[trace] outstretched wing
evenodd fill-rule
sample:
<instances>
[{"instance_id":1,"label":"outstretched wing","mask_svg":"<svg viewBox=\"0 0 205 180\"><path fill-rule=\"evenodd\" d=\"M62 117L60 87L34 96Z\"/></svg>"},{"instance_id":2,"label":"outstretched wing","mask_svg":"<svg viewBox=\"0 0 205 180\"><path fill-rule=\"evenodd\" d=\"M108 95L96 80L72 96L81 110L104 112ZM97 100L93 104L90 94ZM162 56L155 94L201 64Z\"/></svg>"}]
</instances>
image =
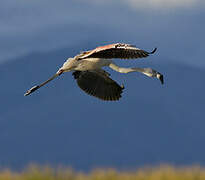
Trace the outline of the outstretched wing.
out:
<instances>
[{"instance_id":1,"label":"outstretched wing","mask_svg":"<svg viewBox=\"0 0 205 180\"><path fill-rule=\"evenodd\" d=\"M140 49L133 45L121 43L115 43L117 44L112 44L104 46L97 47L96 49L89 51L83 52L79 57L79 61L80 59L89 58L105 58L110 59L114 58L127 59L132 59L141 58L149 56L149 54L153 54L157 49L156 47L152 52L148 52Z\"/></svg>"},{"instance_id":2,"label":"outstretched wing","mask_svg":"<svg viewBox=\"0 0 205 180\"><path fill-rule=\"evenodd\" d=\"M95 70L93 71L77 71L73 72L73 75L76 80L79 87L88 94L96 97L106 101L114 101L119 100L123 91L124 87L122 87L115 82L115 81L110 78L109 77L107 72L103 72L103 70Z\"/></svg>"}]
</instances>

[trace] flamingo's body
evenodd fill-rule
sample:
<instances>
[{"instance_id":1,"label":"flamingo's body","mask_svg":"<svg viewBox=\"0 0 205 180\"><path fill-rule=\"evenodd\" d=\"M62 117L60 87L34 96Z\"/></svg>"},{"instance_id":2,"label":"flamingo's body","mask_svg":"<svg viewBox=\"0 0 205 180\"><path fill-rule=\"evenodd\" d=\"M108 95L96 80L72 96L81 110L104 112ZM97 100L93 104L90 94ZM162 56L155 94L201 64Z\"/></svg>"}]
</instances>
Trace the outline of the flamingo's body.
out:
<instances>
[{"instance_id":1,"label":"flamingo's body","mask_svg":"<svg viewBox=\"0 0 205 180\"><path fill-rule=\"evenodd\" d=\"M134 45L119 43L115 43L117 44L112 44L104 46L98 47L93 50L83 52L73 58L69 58L57 72L54 76L45 82L38 86L35 86L26 92L25 95L26 96L39 88L55 78L65 72L74 71L73 74L74 77L77 81L78 86L87 93L103 100L119 100L119 99L124 88L123 86L118 85L115 81L110 78L110 74L103 70L102 67L107 66L116 71L122 73L136 72L140 72L150 77L155 77L159 79L163 85L163 75L156 71L150 68L123 68L116 65L111 59L115 58L126 59L133 59L146 57L155 52L156 48L151 52L148 52L135 47Z\"/></svg>"}]
</instances>

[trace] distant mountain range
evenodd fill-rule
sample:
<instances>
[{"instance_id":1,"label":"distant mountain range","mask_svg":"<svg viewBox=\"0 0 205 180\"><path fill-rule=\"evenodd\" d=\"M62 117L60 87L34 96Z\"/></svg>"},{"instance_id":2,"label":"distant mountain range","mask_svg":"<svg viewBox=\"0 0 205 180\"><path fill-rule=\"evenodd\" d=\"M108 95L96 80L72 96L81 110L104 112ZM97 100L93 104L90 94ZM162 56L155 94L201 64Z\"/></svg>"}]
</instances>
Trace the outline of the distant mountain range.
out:
<instances>
[{"instance_id":1,"label":"distant mountain range","mask_svg":"<svg viewBox=\"0 0 205 180\"><path fill-rule=\"evenodd\" d=\"M69 73L65 74L30 96L26 97L23 96L26 90L53 75L68 57L74 55L78 52L76 48L70 49L64 49L52 52L42 53L36 53L11 61L0 66L0 80L1 84L0 97L1 101L0 116L0 167L8 167L16 169L21 168L30 163L72 166L75 169L82 170L86 170L97 167L113 167L121 169L133 169L140 166L167 163L179 165L187 165L195 163L205 165L205 133L204 129L205 125L204 111L205 103L205 87L204 78L205 70L178 63L168 64L163 60L152 57L134 62L127 62L131 66L149 66L163 73L165 77L165 83L163 87L158 80L149 78L137 73L133 73L125 75L110 71L112 75L112 78L125 85L125 88L122 99L118 102L104 102L87 95L78 88L74 79ZM126 62L118 62L125 66Z\"/></svg>"}]
</instances>

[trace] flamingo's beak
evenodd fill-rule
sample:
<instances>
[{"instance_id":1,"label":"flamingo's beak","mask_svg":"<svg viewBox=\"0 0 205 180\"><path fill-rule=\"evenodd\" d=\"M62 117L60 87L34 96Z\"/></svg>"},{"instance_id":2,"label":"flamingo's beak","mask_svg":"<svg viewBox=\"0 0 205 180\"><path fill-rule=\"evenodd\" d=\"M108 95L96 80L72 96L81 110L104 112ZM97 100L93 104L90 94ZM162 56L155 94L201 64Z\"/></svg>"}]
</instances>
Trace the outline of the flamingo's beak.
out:
<instances>
[{"instance_id":1,"label":"flamingo's beak","mask_svg":"<svg viewBox=\"0 0 205 180\"><path fill-rule=\"evenodd\" d=\"M164 84L164 79L162 74L158 73L157 76L158 79L160 80L161 84Z\"/></svg>"}]
</instances>

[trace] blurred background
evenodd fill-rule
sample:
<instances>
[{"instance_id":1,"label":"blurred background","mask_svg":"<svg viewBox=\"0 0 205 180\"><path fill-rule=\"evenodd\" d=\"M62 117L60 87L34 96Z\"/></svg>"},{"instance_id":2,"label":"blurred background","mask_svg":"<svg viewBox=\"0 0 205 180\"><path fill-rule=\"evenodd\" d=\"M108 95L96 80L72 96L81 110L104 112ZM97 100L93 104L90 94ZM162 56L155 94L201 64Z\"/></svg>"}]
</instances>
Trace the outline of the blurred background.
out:
<instances>
[{"instance_id":1,"label":"blurred background","mask_svg":"<svg viewBox=\"0 0 205 180\"><path fill-rule=\"evenodd\" d=\"M204 0L110 0L22 0L1 0L0 5L0 101L0 168L10 168L16 170L20 170L31 163L55 166L69 166L76 170L87 171L97 167L107 168L112 167L117 169L130 170L149 165L154 166L164 163L179 166L183 166L195 164L205 165L205 120L204 116L205 98L205 65L204 56L205 4ZM108 69L112 78L125 86L123 96L119 102L104 102L87 95L77 87L76 83L70 73L65 74L30 96L24 98L25 91L34 85L45 80L56 72L68 57L72 57L81 51L89 50L102 45L116 42L129 43L150 52L155 47L159 48L155 54L145 59L129 61L118 60L114 61L124 67L151 67L164 74L165 82L163 86L156 80L137 73L121 74Z\"/></svg>"}]
</instances>

